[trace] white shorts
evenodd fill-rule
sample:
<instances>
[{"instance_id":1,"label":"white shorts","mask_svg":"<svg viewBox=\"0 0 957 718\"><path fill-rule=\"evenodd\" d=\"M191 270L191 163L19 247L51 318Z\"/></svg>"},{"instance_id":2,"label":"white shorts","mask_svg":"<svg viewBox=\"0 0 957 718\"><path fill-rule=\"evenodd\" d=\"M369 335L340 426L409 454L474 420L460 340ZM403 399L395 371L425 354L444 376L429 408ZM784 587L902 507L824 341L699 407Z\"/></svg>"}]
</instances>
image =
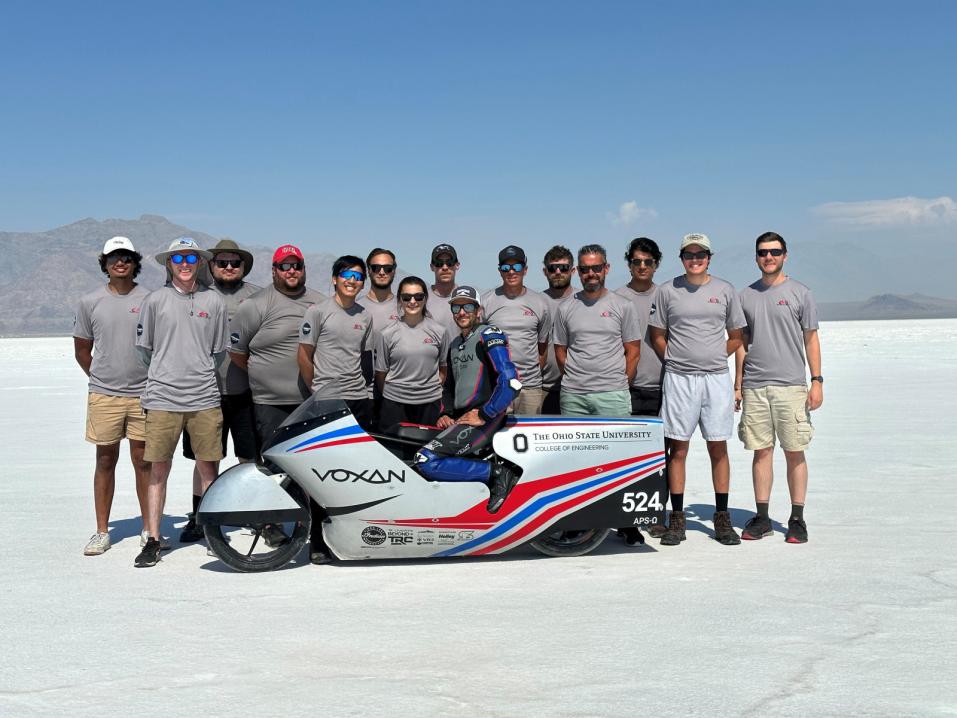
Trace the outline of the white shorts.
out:
<instances>
[{"instance_id":1,"label":"white shorts","mask_svg":"<svg viewBox=\"0 0 957 718\"><path fill-rule=\"evenodd\" d=\"M731 438L734 426L734 396L732 383L729 373L709 373L688 375L665 372L662 388L662 415L665 437L685 441L690 440L696 427L700 425L701 435L707 441L725 441Z\"/></svg>"}]
</instances>

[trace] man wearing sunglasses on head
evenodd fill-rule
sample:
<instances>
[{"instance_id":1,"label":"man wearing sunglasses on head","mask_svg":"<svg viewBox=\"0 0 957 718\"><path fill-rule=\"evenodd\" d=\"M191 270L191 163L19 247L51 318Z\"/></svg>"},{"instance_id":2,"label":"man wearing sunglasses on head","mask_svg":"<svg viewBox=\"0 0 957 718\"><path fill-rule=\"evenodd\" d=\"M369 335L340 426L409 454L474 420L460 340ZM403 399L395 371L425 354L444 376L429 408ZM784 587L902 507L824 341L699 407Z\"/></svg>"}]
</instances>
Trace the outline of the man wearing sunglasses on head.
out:
<instances>
[{"instance_id":1,"label":"man wearing sunglasses on head","mask_svg":"<svg viewBox=\"0 0 957 718\"><path fill-rule=\"evenodd\" d=\"M362 367L369 394L373 399L373 425L377 427L382 403L382 394L374 379L374 360L373 353L379 336L384 329L399 318L399 311L392 287L396 275L397 263L395 255L391 250L376 247L368 255L366 261L369 277L369 290L360 294L356 301L367 309L371 314L373 322L373 337L362 358Z\"/></svg>"},{"instance_id":2,"label":"man wearing sunglasses on head","mask_svg":"<svg viewBox=\"0 0 957 718\"><path fill-rule=\"evenodd\" d=\"M371 312L355 301L364 286L367 267L361 258L346 254L335 261L332 268L334 293L332 297L309 308L304 315L299 332L298 362L300 375L315 397L344 400L357 422L368 431L372 418L372 402L369 398L361 366L362 352L371 347L373 324ZM314 518L310 560L316 564L330 562L331 556L321 536L322 515L318 505L312 502Z\"/></svg>"},{"instance_id":3,"label":"man wearing sunglasses on head","mask_svg":"<svg viewBox=\"0 0 957 718\"><path fill-rule=\"evenodd\" d=\"M555 245L546 252L543 261L543 272L549 286L541 294L549 302L554 331L554 323L560 305L575 294L572 278L577 270L574 264L574 257L570 250L560 245ZM561 373L555 358L553 335L549 340L543 372L542 386L544 395L540 413L556 415L561 413L560 403Z\"/></svg>"},{"instance_id":4,"label":"man wearing sunglasses on head","mask_svg":"<svg viewBox=\"0 0 957 718\"><path fill-rule=\"evenodd\" d=\"M227 310L222 297L198 281L198 274L212 254L201 249L192 238L184 237L172 242L167 251L156 255L156 261L166 267L170 280L167 285L149 294L142 303L136 345L149 370L141 405L146 412L146 442L144 458L152 463L147 500L147 539L135 562L137 567L149 567L158 563L160 547L160 525L166 498L166 487L176 446L184 429L189 431L201 481L200 494L204 493L216 476L216 463L224 457L221 445L222 416L216 369L225 356L227 336Z\"/></svg>"},{"instance_id":5,"label":"man wearing sunglasses on head","mask_svg":"<svg viewBox=\"0 0 957 718\"><path fill-rule=\"evenodd\" d=\"M634 376L640 355L641 332L636 311L632 303L605 288L605 280L610 267L605 249L598 244L583 246L578 253L578 272L583 289L561 305L555 323L554 336L556 360L563 375L560 402L563 415L629 416L631 409L630 383Z\"/></svg>"},{"instance_id":6,"label":"man wearing sunglasses on head","mask_svg":"<svg viewBox=\"0 0 957 718\"><path fill-rule=\"evenodd\" d=\"M725 545L738 545L740 540L732 525L728 507L730 469L726 443L733 430L734 395L728 369L728 358L741 344L745 322L737 292L731 284L708 273L712 255L710 239L705 234L693 233L683 237L679 254L686 273L658 286L654 300L656 312L650 316L652 344L664 363L662 414L665 437L669 439L668 480L672 509L667 528L661 538L661 545L677 545L685 539L685 515L683 509L687 454L693 433L698 426L708 448L715 496L714 539Z\"/></svg>"},{"instance_id":7,"label":"man wearing sunglasses on head","mask_svg":"<svg viewBox=\"0 0 957 718\"><path fill-rule=\"evenodd\" d=\"M430 269L434 272L435 282L430 289L431 313L447 327L452 337L459 331L451 314L442 310L448 304L456 287L456 274L460 266L456 250L452 245L443 243L436 246L432 249L431 256Z\"/></svg>"},{"instance_id":8,"label":"man wearing sunglasses on head","mask_svg":"<svg viewBox=\"0 0 957 718\"><path fill-rule=\"evenodd\" d=\"M485 321L501 329L508 338L510 355L522 384L522 391L513 403L511 410L516 414L531 415L540 414L544 397L542 386L542 373L552 329L551 304L539 293L524 287L524 279L527 273L527 259L525 253L520 247L509 245L500 251L498 257L498 270L502 280L501 286L482 295L482 304Z\"/></svg>"},{"instance_id":9,"label":"man wearing sunglasses on head","mask_svg":"<svg viewBox=\"0 0 957 718\"><path fill-rule=\"evenodd\" d=\"M478 481L488 485L490 494L486 510L496 514L519 477L507 466L463 457L476 455L488 446L496 432L505 421L507 408L523 388L509 356L507 337L497 327L484 323L479 293L471 286L456 287L450 300L450 309L460 330L449 346L441 415L437 425L444 430L415 455L416 467L423 476L432 481Z\"/></svg>"},{"instance_id":10,"label":"man wearing sunglasses on head","mask_svg":"<svg viewBox=\"0 0 957 718\"><path fill-rule=\"evenodd\" d=\"M86 440L96 445L96 460L94 478L94 495L96 530L84 549L84 555L100 555L110 548L109 520L115 485L115 469L120 453L120 442L127 437L141 512L145 519L150 467L143 457L145 444L145 420L140 401L146 382L147 372L135 349L135 332L142 302L149 292L133 281L140 271L142 257L127 237L114 237L106 241L98 263L109 282L82 297L76 311L73 334L76 361L89 378L86 432Z\"/></svg>"},{"instance_id":11,"label":"man wearing sunglasses on head","mask_svg":"<svg viewBox=\"0 0 957 718\"><path fill-rule=\"evenodd\" d=\"M252 401L246 369L227 358L219 366L217 372L223 418L221 442L225 456L228 436L232 434L234 451L239 463L255 462L259 455ZM208 264L209 278L208 287L222 297L226 305L228 322L232 325L232 320L240 304L262 288L244 280L254 266L252 253L242 249L232 239L220 240L211 251L212 257ZM204 537L203 529L194 522L201 497L202 478L194 465L192 512L187 514L187 522L180 535L180 542L196 542ZM195 461L189 432L183 431L183 457ZM220 470L217 463L216 474Z\"/></svg>"},{"instance_id":12,"label":"man wearing sunglasses on head","mask_svg":"<svg viewBox=\"0 0 957 718\"><path fill-rule=\"evenodd\" d=\"M735 393L736 407L743 409L737 432L746 449L754 452L752 473L757 513L745 526L741 536L752 541L772 534L768 510L773 478L773 454L776 437L785 455L787 480L792 506L786 537L788 543L805 543L808 539L804 511L808 474L804 453L814 435L809 415L823 403L823 381L816 305L810 289L783 273L788 252L785 240L777 233L767 232L756 238L756 261L762 277L739 293L746 322L745 343L736 353ZM806 380L805 364L810 372L810 388Z\"/></svg>"}]
</instances>

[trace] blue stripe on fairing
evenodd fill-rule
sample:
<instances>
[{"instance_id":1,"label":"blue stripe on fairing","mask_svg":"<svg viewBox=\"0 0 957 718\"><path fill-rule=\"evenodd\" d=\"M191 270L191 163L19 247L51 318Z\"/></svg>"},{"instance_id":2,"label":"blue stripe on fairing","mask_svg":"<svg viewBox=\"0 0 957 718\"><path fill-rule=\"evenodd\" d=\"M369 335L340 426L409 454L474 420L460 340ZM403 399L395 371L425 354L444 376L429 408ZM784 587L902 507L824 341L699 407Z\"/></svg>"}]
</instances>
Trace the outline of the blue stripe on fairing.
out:
<instances>
[{"instance_id":1,"label":"blue stripe on fairing","mask_svg":"<svg viewBox=\"0 0 957 718\"><path fill-rule=\"evenodd\" d=\"M498 537L510 530L549 504L555 503L576 493L581 493L601 484L610 482L637 470L643 469L663 461L663 456L654 459L630 466L613 474L605 475L594 480L545 497L541 497L517 514L490 530L482 536L462 545L432 555L437 557L450 556L462 551L469 550Z\"/></svg>"},{"instance_id":2,"label":"blue stripe on fairing","mask_svg":"<svg viewBox=\"0 0 957 718\"><path fill-rule=\"evenodd\" d=\"M509 424L520 425L532 425L540 423L607 423L611 424L618 423L635 423L639 424L650 423L663 423L663 419L649 418L631 418L623 417L619 418L611 417L577 417L542 416L537 418L516 418Z\"/></svg>"},{"instance_id":3,"label":"blue stripe on fairing","mask_svg":"<svg viewBox=\"0 0 957 718\"><path fill-rule=\"evenodd\" d=\"M359 426L354 424L354 425L316 436L305 440L298 444L287 449L287 453L308 445L314 444L328 439L363 433L363 429Z\"/></svg>"}]
</instances>

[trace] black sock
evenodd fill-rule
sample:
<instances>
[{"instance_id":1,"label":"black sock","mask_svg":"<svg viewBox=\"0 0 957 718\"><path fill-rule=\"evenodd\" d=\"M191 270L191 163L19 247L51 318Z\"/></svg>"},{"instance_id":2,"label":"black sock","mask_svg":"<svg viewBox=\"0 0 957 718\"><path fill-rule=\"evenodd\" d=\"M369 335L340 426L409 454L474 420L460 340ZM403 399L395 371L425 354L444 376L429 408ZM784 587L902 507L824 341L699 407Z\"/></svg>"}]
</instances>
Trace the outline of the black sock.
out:
<instances>
[{"instance_id":1,"label":"black sock","mask_svg":"<svg viewBox=\"0 0 957 718\"><path fill-rule=\"evenodd\" d=\"M756 502L757 516L765 518L769 518L769 502Z\"/></svg>"},{"instance_id":2,"label":"black sock","mask_svg":"<svg viewBox=\"0 0 957 718\"><path fill-rule=\"evenodd\" d=\"M683 493L678 494L674 493L671 493L670 496L672 511L683 511Z\"/></svg>"},{"instance_id":3,"label":"black sock","mask_svg":"<svg viewBox=\"0 0 957 718\"><path fill-rule=\"evenodd\" d=\"M203 496L194 495L192 497L192 507L194 515L198 512L198 508Z\"/></svg>"},{"instance_id":4,"label":"black sock","mask_svg":"<svg viewBox=\"0 0 957 718\"><path fill-rule=\"evenodd\" d=\"M792 504L791 518L795 518L803 520L804 508L804 504Z\"/></svg>"},{"instance_id":5,"label":"black sock","mask_svg":"<svg viewBox=\"0 0 957 718\"><path fill-rule=\"evenodd\" d=\"M715 508L717 512L726 512L728 509L728 505L729 493L719 493L715 492Z\"/></svg>"}]
</instances>

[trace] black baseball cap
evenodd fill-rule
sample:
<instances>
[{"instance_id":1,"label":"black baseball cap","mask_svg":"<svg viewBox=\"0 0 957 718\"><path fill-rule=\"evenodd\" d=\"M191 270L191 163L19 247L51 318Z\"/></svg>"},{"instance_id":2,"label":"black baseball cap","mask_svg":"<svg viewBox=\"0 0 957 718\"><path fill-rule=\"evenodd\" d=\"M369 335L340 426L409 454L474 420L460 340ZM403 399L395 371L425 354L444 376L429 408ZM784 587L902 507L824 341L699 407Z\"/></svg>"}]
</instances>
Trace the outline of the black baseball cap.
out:
<instances>
[{"instance_id":1,"label":"black baseball cap","mask_svg":"<svg viewBox=\"0 0 957 718\"><path fill-rule=\"evenodd\" d=\"M432 249L431 256L432 265L434 264L436 259L440 256L445 255L449 255L454 263L458 263L459 262L455 248L449 244L444 243L436 246Z\"/></svg>"},{"instance_id":2,"label":"black baseball cap","mask_svg":"<svg viewBox=\"0 0 957 718\"><path fill-rule=\"evenodd\" d=\"M508 245L498 253L498 260L499 264L511 261L527 264L527 259L524 251L520 247L513 245Z\"/></svg>"}]
</instances>

